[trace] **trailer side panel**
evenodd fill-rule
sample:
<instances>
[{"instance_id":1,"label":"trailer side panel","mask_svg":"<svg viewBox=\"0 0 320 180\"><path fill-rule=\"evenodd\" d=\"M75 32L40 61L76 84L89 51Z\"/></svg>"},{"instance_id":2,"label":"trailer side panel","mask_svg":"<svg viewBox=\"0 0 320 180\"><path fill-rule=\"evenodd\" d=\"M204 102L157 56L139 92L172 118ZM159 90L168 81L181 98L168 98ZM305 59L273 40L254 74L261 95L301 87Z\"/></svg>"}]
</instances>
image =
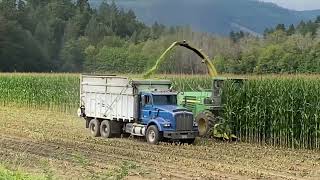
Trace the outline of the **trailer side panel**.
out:
<instances>
[{"instance_id":1,"label":"trailer side panel","mask_svg":"<svg viewBox=\"0 0 320 180\"><path fill-rule=\"evenodd\" d=\"M104 119L126 121L131 122L134 118L134 112L133 114L135 104L134 101L133 87L132 87L129 79L125 78L110 76L93 76L83 75L81 79L81 105L85 107L86 116L94 118L99 118Z\"/></svg>"}]
</instances>

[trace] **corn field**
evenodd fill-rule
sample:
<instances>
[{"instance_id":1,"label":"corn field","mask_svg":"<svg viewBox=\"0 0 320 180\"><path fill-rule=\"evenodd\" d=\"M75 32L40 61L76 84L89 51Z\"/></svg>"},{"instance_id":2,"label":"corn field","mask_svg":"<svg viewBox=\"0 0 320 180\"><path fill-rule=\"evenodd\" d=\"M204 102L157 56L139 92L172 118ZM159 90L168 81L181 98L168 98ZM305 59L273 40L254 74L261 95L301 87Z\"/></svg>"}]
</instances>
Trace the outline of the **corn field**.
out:
<instances>
[{"instance_id":1,"label":"corn field","mask_svg":"<svg viewBox=\"0 0 320 180\"><path fill-rule=\"evenodd\" d=\"M281 147L319 149L320 147L320 79L310 78L276 79L251 80L244 83L242 87L235 86L231 83L227 83L225 87L224 99L225 105L225 118L239 138L244 141L270 145Z\"/></svg>"},{"instance_id":2,"label":"corn field","mask_svg":"<svg viewBox=\"0 0 320 180\"><path fill-rule=\"evenodd\" d=\"M66 112L74 111L74 109L78 106L79 98L79 84L78 75L67 75L31 74L0 74L0 103L4 106L23 106L33 108L43 108L51 110L56 110Z\"/></svg>"},{"instance_id":3,"label":"corn field","mask_svg":"<svg viewBox=\"0 0 320 180\"><path fill-rule=\"evenodd\" d=\"M0 74L0 104L7 106L13 105L18 106L24 106L32 108L43 108L51 110L56 110L64 112L76 111L79 105L79 74ZM188 91L195 90L200 91L203 87L210 90L210 78L200 76L190 77L185 77L163 75L163 78L172 80L174 88L180 91ZM134 77L139 77L136 75L131 75Z\"/></svg>"},{"instance_id":4,"label":"corn field","mask_svg":"<svg viewBox=\"0 0 320 180\"><path fill-rule=\"evenodd\" d=\"M234 132L242 141L280 147L318 149L320 148L320 78L313 76L283 77L271 76L267 78L251 78L241 86L235 86L231 83L226 83L223 94L224 110L224 119ZM31 108L42 108L55 111L75 113L79 105L79 75L75 74L0 74L0 103L4 106L23 106ZM178 76L163 75L162 78L168 79L173 81L174 89L181 91L203 91L207 89L211 89L212 80L205 76Z\"/></svg>"}]
</instances>

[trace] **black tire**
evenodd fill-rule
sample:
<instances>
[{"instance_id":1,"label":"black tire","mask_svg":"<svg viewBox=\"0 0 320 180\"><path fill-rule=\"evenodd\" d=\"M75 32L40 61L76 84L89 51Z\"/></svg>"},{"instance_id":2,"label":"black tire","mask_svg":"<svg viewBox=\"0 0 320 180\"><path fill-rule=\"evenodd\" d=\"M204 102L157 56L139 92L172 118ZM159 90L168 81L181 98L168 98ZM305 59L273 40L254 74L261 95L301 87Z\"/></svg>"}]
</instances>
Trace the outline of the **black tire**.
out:
<instances>
[{"instance_id":1,"label":"black tire","mask_svg":"<svg viewBox=\"0 0 320 180\"><path fill-rule=\"evenodd\" d=\"M99 137L100 135L100 121L96 119L92 119L89 123L89 129L93 137Z\"/></svg>"},{"instance_id":2,"label":"black tire","mask_svg":"<svg viewBox=\"0 0 320 180\"><path fill-rule=\"evenodd\" d=\"M211 130L215 125L217 122L217 120L213 113L209 111L203 111L205 112L201 112L196 118L196 122L198 123L199 136L202 137L206 137L211 136L210 131L211 133Z\"/></svg>"},{"instance_id":3,"label":"black tire","mask_svg":"<svg viewBox=\"0 0 320 180\"><path fill-rule=\"evenodd\" d=\"M195 137L194 139L186 139L180 140L181 143L190 145L194 144L195 140Z\"/></svg>"},{"instance_id":4,"label":"black tire","mask_svg":"<svg viewBox=\"0 0 320 180\"><path fill-rule=\"evenodd\" d=\"M148 127L146 134L146 139L149 144L158 144L159 142L162 138L160 133L157 127L158 126L152 125Z\"/></svg>"},{"instance_id":5,"label":"black tire","mask_svg":"<svg viewBox=\"0 0 320 180\"><path fill-rule=\"evenodd\" d=\"M112 129L111 122L109 120L106 120L102 121L102 122L100 126L100 132L102 137L107 138L111 138L112 136Z\"/></svg>"}]
</instances>

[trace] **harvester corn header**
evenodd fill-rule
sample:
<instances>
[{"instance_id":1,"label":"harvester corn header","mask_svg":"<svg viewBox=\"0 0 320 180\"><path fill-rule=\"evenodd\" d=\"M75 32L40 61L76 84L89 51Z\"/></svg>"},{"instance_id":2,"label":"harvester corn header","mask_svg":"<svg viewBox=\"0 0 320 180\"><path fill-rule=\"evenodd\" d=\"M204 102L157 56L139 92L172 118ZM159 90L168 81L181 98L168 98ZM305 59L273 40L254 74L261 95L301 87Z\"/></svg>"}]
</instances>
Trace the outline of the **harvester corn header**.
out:
<instances>
[{"instance_id":1,"label":"harvester corn header","mask_svg":"<svg viewBox=\"0 0 320 180\"><path fill-rule=\"evenodd\" d=\"M153 74L154 74L160 65L164 60L165 55L172 49L177 46L180 46L188 49L192 51L198 55L206 66L208 71L209 76L212 78L212 89L203 91L181 92L178 96L178 104L186 108L194 113L196 117L196 121L198 125L199 135L203 137L213 137L228 140L237 138L232 133L230 129L224 122L222 117L223 111L223 107L222 96L224 81L229 80L234 83L242 84L243 79L236 79L218 78L218 74L217 71L209 57L205 54L199 49L195 48L189 44L185 41L181 42L174 42L160 57L156 63L144 76L144 78L149 78Z\"/></svg>"}]
</instances>

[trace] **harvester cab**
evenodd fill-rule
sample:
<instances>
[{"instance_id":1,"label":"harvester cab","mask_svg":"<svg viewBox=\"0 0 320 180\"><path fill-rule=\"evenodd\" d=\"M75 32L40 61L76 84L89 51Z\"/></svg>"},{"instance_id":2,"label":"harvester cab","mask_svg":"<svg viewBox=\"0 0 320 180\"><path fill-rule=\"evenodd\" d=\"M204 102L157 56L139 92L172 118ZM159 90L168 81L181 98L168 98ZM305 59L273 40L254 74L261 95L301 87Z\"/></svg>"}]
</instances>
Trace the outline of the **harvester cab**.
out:
<instances>
[{"instance_id":1,"label":"harvester cab","mask_svg":"<svg viewBox=\"0 0 320 180\"><path fill-rule=\"evenodd\" d=\"M213 81L213 85L212 94L211 98L210 98L212 102L213 108L218 109L220 110L222 107L222 96L223 84L224 80L222 79L214 79Z\"/></svg>"},{"instance_id":2,"label":"harvester cab","mask_svg":"<svg viewBox=\"0 0 320 180\"><path fill-rule=\"evenodd\" d=\"M234 78L215 78L213 79L212 90L212 94L210 98L209 99L211 102L213 109L214 110L222 110L223 108L223 100L222 102L223 89L225 82L228 81L232 83L234 87L238 88L242 87L242 85L245 80L246 79ZM209 104L207 103L203 102L205 103L203 104Z\"/></svg>"}]
</instances>

